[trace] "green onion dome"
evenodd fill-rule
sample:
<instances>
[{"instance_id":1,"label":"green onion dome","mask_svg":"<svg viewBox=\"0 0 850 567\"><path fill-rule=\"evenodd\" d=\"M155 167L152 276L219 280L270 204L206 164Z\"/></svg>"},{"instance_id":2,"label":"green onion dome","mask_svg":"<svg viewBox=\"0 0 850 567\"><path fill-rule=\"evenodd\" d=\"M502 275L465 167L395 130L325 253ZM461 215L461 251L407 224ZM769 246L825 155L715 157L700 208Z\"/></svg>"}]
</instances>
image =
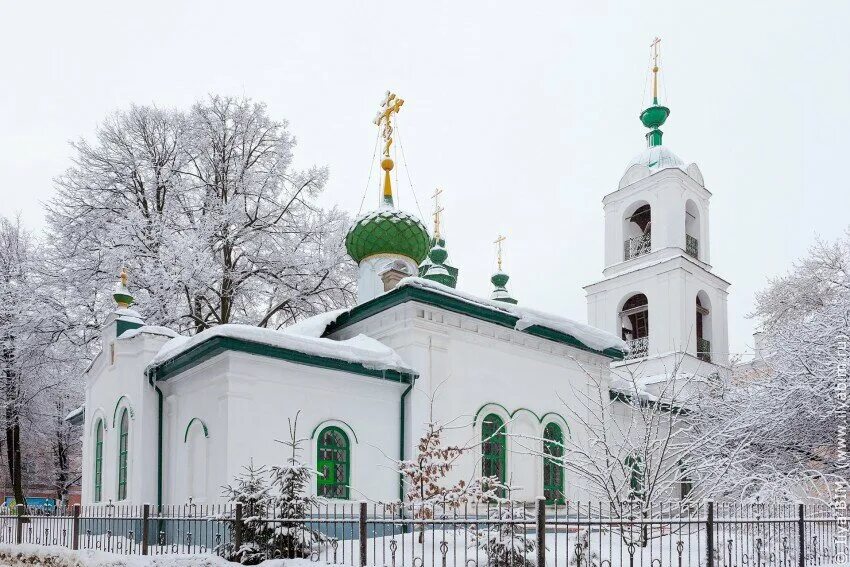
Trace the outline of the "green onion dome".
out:
<instances>
[{"instance_id":1,"label":"green onion dome","mask_svg":"<svg viewBox=\"0 0 850 567\"><path fill-rule=\"evenodd\" d=\"M426 228L418 218L403 211L393 208L383 208L366 214L355 221L346 236L346 248L349 255L358 263L364 258L378 254L395 254L405 256L411 259L418 265L429 255L430 237Z\"/></svg>"}]
</instances>

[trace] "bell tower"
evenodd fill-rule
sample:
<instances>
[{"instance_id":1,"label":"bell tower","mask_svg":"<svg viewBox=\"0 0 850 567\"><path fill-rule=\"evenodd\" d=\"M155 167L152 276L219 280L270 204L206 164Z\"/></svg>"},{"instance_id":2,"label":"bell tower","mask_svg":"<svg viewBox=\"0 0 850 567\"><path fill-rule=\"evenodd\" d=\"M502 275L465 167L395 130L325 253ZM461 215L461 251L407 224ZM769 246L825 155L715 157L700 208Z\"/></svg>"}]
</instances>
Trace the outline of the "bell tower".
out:
<instances>
[{"instance_id":1,"label":"bell tower","mask_svg":"<svg viewBox=\"0 0 850 567\"><path fill-rule=\"evenodd\" d=\"M589 323L623 338L631 347L623 366L641 365L640 373L647 376L671 372L674 360L683 359L680 370L707 376L728 365L727 299L729 283L713 273L709 253L709 207L711 195L696 163L687 164L662 143L663 133L660 128L670 115L670 109L658 103L658 85L660 65L660 39L652 41L652 104L640 113L640 122L649 130L646 134L646 148L629 163L616 189L603 198L605 245L603 279L586 287Z\"/></svg>"}]
</instances>

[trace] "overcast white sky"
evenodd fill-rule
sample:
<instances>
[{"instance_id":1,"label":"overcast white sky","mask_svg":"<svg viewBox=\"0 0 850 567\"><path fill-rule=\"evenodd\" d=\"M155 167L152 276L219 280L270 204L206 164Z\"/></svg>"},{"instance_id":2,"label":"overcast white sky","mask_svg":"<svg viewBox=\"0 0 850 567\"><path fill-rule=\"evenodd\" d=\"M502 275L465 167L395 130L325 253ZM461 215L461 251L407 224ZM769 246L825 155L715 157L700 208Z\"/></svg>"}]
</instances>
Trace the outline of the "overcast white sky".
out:
<instances>
[{"instance_id":1,"label":"overcast white sky","mask_svg":"<svg viewBox=\"0 0 850 567\"><path fill-rule=\"evenodd\" d=\"M329 164L333 178L322 201L356 212L364 192L375 136L372 120L383 92L389 87L407 100L399 124L413 186L427 215L434 186L445 188L445 231L452 262L461 269L460 289L486 295L494 262L492 242L499 232L508 234L506 267L512 277L509 287L521 303L586 321L583 285L602 278L602 196L615 189L627 163L646 145L637 116L643 105L649 43L656 34L662 38L666 102L673 111L665 129L665 143L687 162L698 162L711 192L711 254L715 272L732 283L729 305L731 350L750 351L752 321L745 319L756 291L803 253L817 235L835 239L850 223L850 190L844 174L850 147L850 42L844 29L849 18L848 3L721 2L419 2L416 9L404 2L146 2L3 3L0 18L0 166L3 215L19 212L36 229L43 223L41 203L52 195L52 179L69 165L69 139L89 136L105 115L132 102L184 107L208 93L245 95L268 103L271 116L288 119L299 141L298 164ZM405 180L401 190L401 207L417 212Z\"/></svg>"}]
</instances>

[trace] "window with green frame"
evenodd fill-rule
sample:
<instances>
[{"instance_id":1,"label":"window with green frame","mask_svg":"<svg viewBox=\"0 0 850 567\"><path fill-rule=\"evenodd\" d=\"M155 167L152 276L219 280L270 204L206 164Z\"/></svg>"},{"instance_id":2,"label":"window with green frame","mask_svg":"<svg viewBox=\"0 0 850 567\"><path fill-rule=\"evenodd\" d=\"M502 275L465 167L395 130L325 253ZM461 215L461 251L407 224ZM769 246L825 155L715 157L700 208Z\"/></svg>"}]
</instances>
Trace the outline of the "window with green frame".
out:
<instances>
[{"instance_id":1,"label":"window with green frame","mask_svg":"<svg viewBox=\"0 0 850 567\"><path fill-rule=\"evenodd\" d=\"M484 419L482 423L482 476L489 477L495 477L504 483L506 478L506 434L503 420L495 414L489 414Z\"/></svg>"},{"instance_id":2,"label":"window with green frame","mask_svg":"<svg viewBox=\"0 0 850 567\"><path fill-rule=\"evenodd\" d=\"M317 469L320 474L317 477L317 495L328 498L349 499L350 458L350 445L348 437L343 430L337 427L331 426L322 430L318 438Z\"/></svg>"},{"instance_id":3,"label":"window with green frame","mask_svg":"<svg viewBox=\"0 0 850 567\"><path fill-rule=\"evenodd\" d=\"M551 422L544 427L544 453L552 458L544 457L544 470L543 474L544 496L547 504L564 504L564 470L560 460L564 454L562 429L558 424Z\"/></svg>"},{"instance_id":4,"label":"window with green frame","mask_svg":"<svg viewBox=\"0 0 850 567\"><path fill-rule=\"evenodd\" d=\"M96 426L94 453L94 502L100 502L102 498L102 477L103 455L103 447L104 425L102 419L98 419Z\"/></svg>"},{"instance_id":5,"label":"window with green frame","mask_svg":"<svg viewBox=\"0 0 850 567\"><path fill-rule=\"evenodd\" d=\"M625 460L626 470L628 470L630 487L629 498L632 500L642 500L645 492L645 469L641 455L628 455Z\"/></svg>"},{"instance_id":6,"label":"window with green frame","mask_svg":"<svg viewBox=\"0 0 850 567\"><path fill-rule=\"evenodd\" d=\"M123 500L127 498L128 453L128 440L129 418L128 410L124 408L121 414L119 429L118 460L118 483L117 500Z\"/></svg>"}]
</instances>

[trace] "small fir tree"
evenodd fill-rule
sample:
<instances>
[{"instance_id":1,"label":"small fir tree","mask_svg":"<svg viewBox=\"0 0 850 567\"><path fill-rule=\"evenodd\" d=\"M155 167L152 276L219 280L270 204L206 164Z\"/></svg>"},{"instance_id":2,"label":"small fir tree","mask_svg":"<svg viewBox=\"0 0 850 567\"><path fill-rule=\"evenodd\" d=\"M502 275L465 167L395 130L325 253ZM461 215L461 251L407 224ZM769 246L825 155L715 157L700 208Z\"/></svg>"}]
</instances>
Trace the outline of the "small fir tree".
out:
<instances>
[{"instance_id":1,"label":"small fir tree","mask_svg":"<svg viewBox=\"0 0 850 567\"><path fill-rule=\"evenodd\" d=\"M276 511L284 521L275 524L275 538L277 549L281 550L283 558L308 558L316 545L327 540L327 536L311 528L307 520L312 509L318 505L318 500L308 492L310 481L316 471L302 463L300 458L301 446L305 439L297 437L297 421L300 410L293 420L289 420L289 439L281 442L291 451L284 466L273 467L271 472L272 486L275 490L277 501Z\"/></svg>"},{"instance_id":2,"label":"small fir tree","mask_svg":"<svg viewBox=\"0 0 850 567\"><path fill-rule=\"evenodd\" d=\"M242 543L238 549L232 549L226 554L229 560L246 565L256 565L272 555L274 550L274 530L271 525L262 520L268 511L272 510L276 499L271 493L271 487L268 481L268 470L263 466L256 467L252 461L236 476L234 484L225 486L223 495L230 503L242 505L243 512L242 527ZM230 521L231 538L235 535L236 524Z\"/></svg>"}]
</instances>

